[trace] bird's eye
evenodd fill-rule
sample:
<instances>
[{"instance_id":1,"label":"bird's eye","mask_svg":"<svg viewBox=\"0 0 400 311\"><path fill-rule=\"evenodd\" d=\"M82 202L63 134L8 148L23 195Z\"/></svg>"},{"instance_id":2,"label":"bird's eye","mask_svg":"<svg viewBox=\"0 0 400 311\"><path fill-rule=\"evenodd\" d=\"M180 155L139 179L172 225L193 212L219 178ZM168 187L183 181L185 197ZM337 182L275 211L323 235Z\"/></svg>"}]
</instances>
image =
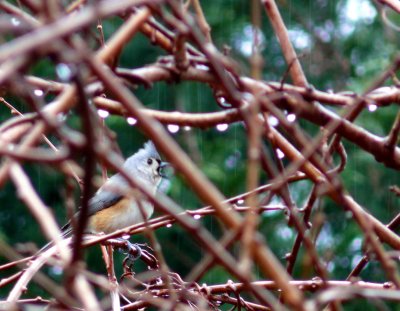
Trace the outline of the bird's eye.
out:
<instances>
[{"instance_id":1,"label":"bird's eye","mask_svg":"<svg viewBox=\"0 0 400 311\"><path fill-rule=\"evenodd\" d=\"M150 157L147 161L147 164L150 165L154 162L153 161Z\"/></svg>"}]
</instances>

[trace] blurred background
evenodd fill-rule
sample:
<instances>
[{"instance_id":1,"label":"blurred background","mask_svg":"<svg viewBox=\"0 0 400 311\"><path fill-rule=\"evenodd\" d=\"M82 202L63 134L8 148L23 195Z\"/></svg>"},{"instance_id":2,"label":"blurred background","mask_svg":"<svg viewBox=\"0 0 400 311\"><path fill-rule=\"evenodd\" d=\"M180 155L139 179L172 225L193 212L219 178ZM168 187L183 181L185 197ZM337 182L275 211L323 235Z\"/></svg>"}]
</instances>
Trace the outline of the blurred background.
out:
<instances>
[{"instance_id":1,"label":"blurred background","mask_svg":"<svg viewBox=\"0 0 400 311\"><path fill-rule=\"evenodd\" d=\"M309 83L319 90L337 92L346 91L363 92L393 60L398 50L400 34L383 21L377 2L365 0L330 1L326 0L277 0L278 6L288 29L291 40L299 56ZM168 130L207 176L227 198L245 192L246 136L242 123L205 129L169 126ZM363 236L348 212L328 199L324 197L313 211L312 220L317 225L312 230L318 250L326 263L331 279L344 280L362 256ZM390 185L400 185L400 174L376 162L371 155L344 141L348 157L347 167L341 175L343 182L354 198L384 224L388 222L398 213L399 198L389 191ZM202 1L201 3L210 26L213 40L217 48L229 50L231 56L239 65L242 75L249 75L253 35L250 2L242 0ZM220 110L209 87L200 83L183 82L174 84L156 83L150 90L140 87L132 90L146 107L168 111L205 112ZM18 200L14 186L9 182L0 191L0 236L11 245L33 243L40 247L46 243L38 226L25 206ZM182 228L175 226L155 231L170 269L184 277L203 256L202 250ZM49 166L25 164L36 189L44 201L55 213L60 225L65 224L65 180L61 173ZM275 254L284 264L284 256L291 250L296 233L288 224L282 210L262 214L260 230ZM280 81L285 74L287 67L279 45L266 15L262 10L262 26L259 33L263 63L262 79L269 81ZM165 53L139 33L125 49L118 67L135 68L156 62ZM125 158L136 151L147 139L136 127L120 116L107 116L104 123L116 134L118 143ZM399 106L391 106L363 111L356 123L377 135L387 135ZM171 179L167 194L185 209L196 209L203 205L178 175ZM294 275L294 279L310 279L314 274L310 259L302 250L297 260ZM30 74L56 80L54 65L49 59L41 59L30 70ZM312 185L305 180L290 185L297 207L303 207ZM93 272L106 273L98 245L86 251L87 264ZM216 265L203 279L201 283L217 284L233 278ZM360 276L366 281L381 281L386 279L378 264L371 262ZM217 237L221 235L220 223L210 215L199 220ZM123 22L118 19L102 20L106 40L110 37ZM373 305L356 300L345 305L347 310L376 309ZM29 112L29 106L10 95L7 100L22 112ZM320 129L304 120L296 120L305 131L311 135ZM10 109L0 104L0 123L10 118ZM400 26L400 18L388 10L387 19ZM61 278L56 267L47 272L54 278ZM40 288L32 287L29 294L45 295ZM0 297L4 297L11 287L0 288ZM135 236L132 241L145 242L144 236ZM72 113L67 120L72 124L77 121ZM268 183L266 175L262 172L261 183ZM123 255L117 254L116 262L121 261ZM79 192L76 186L77 205L79 201ZM281 203L277 197L272 203Z\"/></svg>"}]
</instances>

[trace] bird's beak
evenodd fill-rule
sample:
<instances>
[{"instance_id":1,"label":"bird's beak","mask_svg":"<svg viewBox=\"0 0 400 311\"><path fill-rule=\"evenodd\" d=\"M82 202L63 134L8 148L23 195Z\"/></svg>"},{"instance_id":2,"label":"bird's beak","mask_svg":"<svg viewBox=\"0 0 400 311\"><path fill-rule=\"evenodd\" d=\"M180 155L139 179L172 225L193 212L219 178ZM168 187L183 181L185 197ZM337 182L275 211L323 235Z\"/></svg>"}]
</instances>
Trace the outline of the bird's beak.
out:
<instances>
[{"instance_id":1,"label":"bird's beak","mask_svg":"<svg viewBox=\"0 0 400 311\"><path fill-rule=\"evenodd\" d=\"M171 164L167 162L161 162L158 168L158 172L161 177L164 178L168 179L170 174L168 172L170 168L172 168Z\"/></svg>"}]
</instances>

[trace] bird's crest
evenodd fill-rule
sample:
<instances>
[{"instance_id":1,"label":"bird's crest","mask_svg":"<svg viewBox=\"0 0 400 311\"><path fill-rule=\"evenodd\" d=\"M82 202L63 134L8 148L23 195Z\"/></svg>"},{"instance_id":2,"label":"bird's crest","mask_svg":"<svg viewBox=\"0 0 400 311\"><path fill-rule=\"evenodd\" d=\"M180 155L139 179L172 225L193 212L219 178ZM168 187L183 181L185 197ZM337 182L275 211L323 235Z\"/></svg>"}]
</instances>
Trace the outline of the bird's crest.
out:
<instances>
[{"instance_id":1,"label":"bird's crest","mask_svg":"<svg viewBox=\"0 0 400 311\"><path fill-rule=\"evenodd\" d=\"M149 141L144 144L144 148L143 148L145 151L147 156L150 157L158 159L160 159L160 156L158 152L155 147L154 143L151 141Z\"/></svg>"},{"instance_id":2,"label":"bird's crest","mask_svg":"<svg viewBox=\"0 0 400 311\"><path fill-rule=\"evenodd\" d=\"M161 158L154 145L153 142L149 141L144 144L143 148L140 149L134 154L127 159L124 164L124 167L128 169L135 169L140 165L144 165L145 161L149 158L154 158L160 160L161 160Z\"/></svg>"}]
</instances>

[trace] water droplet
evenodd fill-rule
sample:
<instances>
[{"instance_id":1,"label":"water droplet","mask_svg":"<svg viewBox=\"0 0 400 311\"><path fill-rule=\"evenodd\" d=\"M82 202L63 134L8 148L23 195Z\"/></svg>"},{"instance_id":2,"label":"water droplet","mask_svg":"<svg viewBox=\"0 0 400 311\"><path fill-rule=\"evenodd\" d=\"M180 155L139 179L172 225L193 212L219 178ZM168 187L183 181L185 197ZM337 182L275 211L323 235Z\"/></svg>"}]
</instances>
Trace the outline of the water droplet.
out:
<instances>
[{"instance_id":1,"label":"water droplet","mask_svg":"<svg viewBox=\"0 0 400 311\"><path fill-rule=\"evenodd\" d=\"M368 105L368 109L371 113L372 112L376 111L378 107L377 106L376 104L370 104Z\"/></svg>"},{"instance_id":2,"label":"water droplet","mask_svg":"<svg viewBox=\"0 0 400 311\"><path fill-rule=\"evenodd\" d=\"M275 127L279 125L279 120L274 116L269 116L268 118L268 122L270 126Z\"/></svg>"},{"instance_id":3,"label":"water droplet","mask_svg":"<svg viewBox=\"0 0 400 311\"><path fill-rule=\"evenodd\" d=\"M11 23L15 26L19 26L21 23L21 21L15 17L12 17L11 19Z\"/></svg>"},{"instance_id":4,"label":"water droplet","mask_svg":"<svg viewBox=\"0 0 400 311\"><path fill-rule=\"evenodd\" d=\"M197 69L204 70L208 70L209 69L208 66L201 64L197 64L196 67Z\"/></svg>"},{"instance_id":5,"label":"water droplet","mask_svg":"<svg viewBox=\"0 0 400 311\"><path fill-rule=\"evenodd\" d=\"M221 132L223 132L227 130L229 126L227 125L229 124L223 123L222 124L218 124L216 127L217 130Z\"/></svg>"},{"instance_id":6,"label":"water droplet","mask_svg":"<svg viewBox=\"0 0 400 311\"><path fill-rule=\"evenodd\" d=\"M395 285L391 282L385 282L383 285L384 288L390 288L394 286Z\"/></svg>"},{"instance_id":7,"label":"water droplet","mask_svg":"<svg viewBox=\"0 0 400 311\"><path fill-rule=\"evenodd\" d=\"M43 90L39 89L35 89L34 91L34 95L38 97L40 97L44 95L44 94Z\"/></svg>"},{"instance_id":8,"label":"water droplet","mask_svg":"<svg viewBox=\"0 0 400 311\"><path fill-rule=\"evenodd\" d=\"M66 82L70 81L70 80L72 76L72 72L70 68L67 64L61 63L56 66L56 72L58 76L61 81Z\"/></svg>"},{"instance_id":9,"label":"water droplet","mask_svg":"<svg viewBox=\"0 0 400 311\"><path fill-rule=\"evenodd\" d=\"M292 113L291 113L289 114L288 114L286 118L287 118L288 122L293 123L296 119L296 115Z\"/></svg>"},{"instance_id":10,"label":"water droplet","mask_svg":"<svg viewBox=\"0 0 400 311\"><path fill-rule=\"evenodd\" d=\"M345 213L345 217L348 219L352 218L353 216L352 212L350 211L346 211Z\"/></svg>"},{"instance_id":11,"label":"water droplet","mask_svg":"<svg viewBox=\"0 0 400 311\"><path fill-rule=\"evenodd\" d=\"M201 217L202 216L197 214L192 217L197 220L201 218Z\"/></svg>"},{"instance_id":12,"label":"water droplet","mask_svg":"<svg viewBox=\"0 0 400 311\"><path fill-rule=\"evenodd\" d=\"M104 119L108 117L109 116L109 112L107 110L99 109L97 112L100 117Z\"/></svg>"},{"instance_id":13,"label":"water droplet","mask_svg":"<svg viewBox=\"0 0 400 311\"><path fill-rule=\"evenodd\" d=\"M242 93L243 99L248 102L249 102L253 101L254 97L252 93L247 92L243 92L245 93Z\"/></svg>"},{"instance_id":14,"label":"water droplet","mask_svg":"<svg viewBox=\"0 0 400 311\"><path fill-rule=\"evenodd\" d=\"M54 275L61 275L63 271L63 268L60 266L53 266L51 269L51 273Z\"/></svg>"},{"instance_id":15,"label":"water droplet","mask_svg":"<svg viewBox=\"0 0 400 311\"><path fill-rule=\"evenodd\" d=\"M285 155L278 147L276 150L278 158L281 159L282 159L286 156Z\"/></svg>"},{"instance_id":16,"label":"water droplet","mask_svg":"<svg viewBox=\"0 0 400 311\"><path fill-rule=\"evenodd\" d=\"M231 105L227 100L225 97L218 95L217 95L216 99L219 105L226 108L229 107L231 107Z\"/></svg>"},{"instance_id":17,"label":"water droplet","mask_svg":"<svg viewBox=\"0 0 400 311\"><path fill-rule=\"evenodd\" d=\"M130 125L134 125L138 122L137 121L136 119L132 117L129 117L126 119L128 124Z\"/></svg>"},{"instance_id":18,"label":"water droplet","mask_svg":"<svg viewBox=\"0 0 400 311\"><path fill-rule=\"evenodd\" d=\"M184 131L190 131L191 129L191 127L189 126L185 126L183 127Z\"/></svg>"},{"instance_id":19,"label":"water droplet","mask_svg":"<svg viewBox=\"0 0 400 311\"><path fill-rule=\"evenodd\" d=\"M167 228L171 228L172 226L172 224L167 224L166 226Z\"/></svg>"},{"instance_id":20,"label":"water droplet","mask_svg":"<svg viewBox=\"0 0 400 311\"><path fill-rule=\"evenodd\" d=\"M172 133L177 133L179 131L180 127L177 125L173 124L169 124L167 127L169 132Z\"/></svg>"},{"instance_id":21,"label":"water droplet","mask_svg":"<svg viewBox=\"0 0 400 311\"><path fill-rule=\"evenodd\" d=\"M67 119L67 115L62 113L58 113L57 116L57 120L60 122L62 122L66 120Z\"/></svg>"},{"instance_id":22,"label":"water droplet","mask_svg":"<svg viewBox=\"0 0 400 311\"><path fill-rule=\"evenodd\" d=\"M245 202L244 201L243 199L239 199L238 201L237 199L237 204L240 205L241 205Z\"/></svg>"}]
</instances>

